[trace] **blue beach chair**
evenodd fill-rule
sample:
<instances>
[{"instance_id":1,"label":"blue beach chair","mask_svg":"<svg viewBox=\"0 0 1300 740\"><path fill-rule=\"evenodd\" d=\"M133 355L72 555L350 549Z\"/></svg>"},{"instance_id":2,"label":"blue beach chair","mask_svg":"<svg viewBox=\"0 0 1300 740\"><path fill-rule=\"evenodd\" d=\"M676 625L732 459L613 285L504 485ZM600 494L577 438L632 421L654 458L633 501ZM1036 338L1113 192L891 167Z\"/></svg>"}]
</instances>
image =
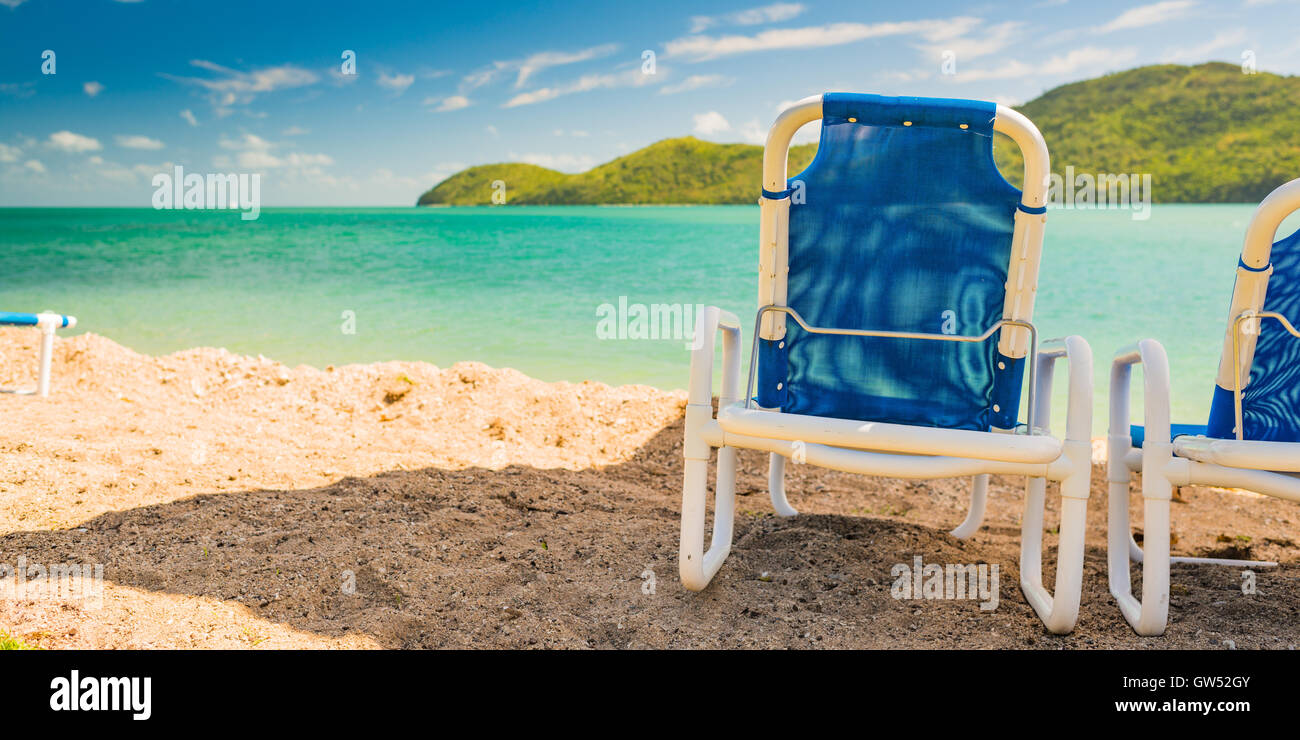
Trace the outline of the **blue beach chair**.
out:
<instances>
[{"instance_id":1,"label":"blue beach chair","mask_svg":"<svg viewBox=\"0 0 1300 740\"><path fill-rule=\"evenodd\" d=\"M1110 590L1128 621L1140 635L1160 635L1166 628L1169 605L1170 562L1245 566L1271 566L1277 563L1217 558L1170 557L1170 504L1173 486L1202 485L1237 488L1300 502L1300 352L1300 242L1300 230L1274 244L1278 228L1289 214L1300 209L1300 182L1298 178L1278 188L1259 205L1248 227L1237 273L1209 419L1207 425L1170 424L1170 373L1167 355L1159 342L1148 338L1118 352L1113 362L1110 387L1108 560ZM1144 542L1139 548L1129 529L1129 484L1131 472L1142 472ZM1130 426L1129 394L1131 370L1136 363L1143 365L1144 426ZM1143 580L1141 601L1131 593L1130 560L1142 563Z\"/></svg>"},{"instance_id":2,"label":"blue beach chair","mask_svg":"<svg viewBox=\"0 0 1300 740\"><path fill-rule=\"evenodd\" d=\"M42 397L48 396L50 385L50 375L54 336L57 329L75 327L77 321L75 317L49 313L32 314L28 313L0 312L0 326L34 327L42 332L39 360L38 387L32 390L0 391L24 395L38 395Z\"/></svg>"},{"instance_id":3,"label":"blue beach chair","mask_svg":"<svg viewBox=\"0 0 1300 740\"><path fill-rule=\"evenodd\" d=\"M731 550L737 447L770 452L769 485L773 507L780 516L796 515L783 490L786 459L856 473L923 479L973 476L971 511L953 535L968 538L982 521L989 474L1025 475L1029 481L1022 531L1021 584L1028 601L1051 631L1068 633L1076 622L1080 597L1085 517L1091 469L1091 351L1079 336L1039 344L1031 321L1044 226L1050 155L1032 122L1011 109L984 102L832 93L805 99L781 114L766 139L761 204L759 306L748 380L744 386L739 374L740 324L735 316L713 306L699 313L686 416L680 575L686 589L705 589ZM1046 480L1061 481L1062 511L1054 596L1042 586L1041 563ZM1065 441L1050 436L1049 415L1052 370L1062 357L1069 361L1069 410ZM787 151L798 127L820 118L823 124L816 159L794 179L786 176ZM993 132L1010 135L1025 156L1025 192L1006 182L992 163ZM704 551L710 449L718 448L713 532L710 548ZM719 330L723 332L723 379L716 418L711 405L714 344ZM1030 374L1026 424L1019 421L1025 370Z\"/></svg>"}]
</instances>

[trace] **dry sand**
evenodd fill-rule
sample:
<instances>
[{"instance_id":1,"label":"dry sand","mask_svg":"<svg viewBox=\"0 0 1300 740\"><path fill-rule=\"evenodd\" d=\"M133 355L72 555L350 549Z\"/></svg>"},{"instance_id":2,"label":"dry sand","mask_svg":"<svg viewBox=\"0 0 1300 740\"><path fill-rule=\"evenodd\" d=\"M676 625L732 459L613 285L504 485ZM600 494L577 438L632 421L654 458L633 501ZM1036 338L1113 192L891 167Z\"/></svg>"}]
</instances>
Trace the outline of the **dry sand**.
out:
<instances>
[{"instance_id":1,"label":"dry sand","mask_svg":"<svg viewBox=\"0 0 1300 740\"><path fill-rule=\"evenodd\" d=\"M216 647L857 647L890 648L1293 647L1300 642L1300 509L1293 504L1224 490L1185 488L1174 510L1175 554L1226 553L1279 560L1283 567L1257 570L1257 594L1244 595L1237 569L1175 566L1170 629L1162 638L1137 638L1121 619L1104 585L1104 471L1095 469L1082 617L1074 634L1063 637L1046 634L1018 589L1018 534L1022 480L994 478L985 528L964 543L945 533L965 515L966 481L906 482L791 466L790 499L806 516L775 519L766 496L763 456L742 452L736 545L714 584L701 594L686 592L676 578L683 394L591 383L542 383L515 372L465 362L443 370L424 363L388 363L317 370L203 348L152 359L90 333L57 342L52 397L0 396L0 563L103 563L107 582L102 606L0 598L0 629L49 648ZM998 563L1000 607L983 613L974 601L899 601L890 597L891 567L917 556L934 563ZM0 388L34 385L36 332L0 329ZM1133 521L1142 522L1135 485Z\"/></svg>"}]
</instances>

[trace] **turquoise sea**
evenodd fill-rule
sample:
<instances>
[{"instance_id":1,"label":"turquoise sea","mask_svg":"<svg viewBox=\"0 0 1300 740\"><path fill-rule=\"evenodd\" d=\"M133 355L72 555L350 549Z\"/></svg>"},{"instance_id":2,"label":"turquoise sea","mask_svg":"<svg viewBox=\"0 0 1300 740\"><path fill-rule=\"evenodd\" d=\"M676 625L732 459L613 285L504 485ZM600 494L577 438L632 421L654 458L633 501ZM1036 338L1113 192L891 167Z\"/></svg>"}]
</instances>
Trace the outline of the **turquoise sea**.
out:
<instances>
[{"instance_id":1,"label":"turquoise sea","mask_svg":"<svg viewBox=\"0 0 1300 740\"><path fill-rule=\"evenodd\" d=\"M538 378L648 384L668 389L685 387L689 357L682 339L598 339L598 313L602 304L717 304L745 319L747 344L755 309L758 207L728 207L564 207L336 209L263 209L257 221L242 221L237 211L158 211L146 209L0 209L0 310L53 310L78 316L78 331L94 331L141 352L156 355L196 346L223 346L233 351L319 366L398 359L428 361L444 367L462 359L512 367ZM1207 412L1236 261L1252 205L1162 205L1154 208L1148 221L1135 221L1127 210L1055 211L1050 212L1035 319L1043 338L1078 332L1091 342L1096 358L1096 433L1104 433L1108 360L1116 348L1146 335L1162 340L1172 355L1176 420L1203 421Z\"/></svg>"}]
</instances>

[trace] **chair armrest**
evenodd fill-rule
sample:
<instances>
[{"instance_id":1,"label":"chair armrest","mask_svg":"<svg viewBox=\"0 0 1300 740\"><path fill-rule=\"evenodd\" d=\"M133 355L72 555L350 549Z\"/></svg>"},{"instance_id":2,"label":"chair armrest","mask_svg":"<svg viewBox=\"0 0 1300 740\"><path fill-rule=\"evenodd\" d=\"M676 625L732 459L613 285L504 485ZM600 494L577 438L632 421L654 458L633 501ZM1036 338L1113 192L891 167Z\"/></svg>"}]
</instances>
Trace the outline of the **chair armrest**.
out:
<instances>
[{"instance_id":1,"label":"chair armrest","mask_svg":"<svg viewBox=\"0 0 1300 740\"><path fill-rule=\"evenodd\" d=\"M1045 433L1050 434L1050 408L1054 369L1057 361L1064 358L1067 362L1068 382L1067 430L1065 436L1067 440L1090 442L1091 438L1093 385L1092 380L1093 359L1090 345L1080 336L1072 335L1067 337L1043 341L1035 360L1037 368L1036 382L1039 386L1032 397L1036 405L1031 416L1036 426Z\"/></svg>"},{"instance_id":2,"label":"chair armrest","mask_svg":"<svg viewBox=\"0 0 1300 740\"><path fill-rule=\"evenodd\" d=\"M1120 349L1113 359L1110 380L1109 400L1110 412L1108 435L1108 479L1114 483L1122 482L1127 485L1130 471L1125 460L1132 446L1130 423L1130 390L1132 367L1137 364L1143 364L1143 394L1145 439L1143 443L1143 465L1145 470L1149 462L1159 465L1172 457L1171 430L1171 385L1167 353L1159 342L1153 339L1143 339L1137 343Z\"/></svg>"},{"instance_id":3,"label":"chair armrest","mask_svg":"<svg viewBox=\"0 0 1300 740\"><path fill-rule=\"evenodd\" d=\"M713 360L716 344L716 336L719 331L724 332L723 351L723 383L720 395L721 404L732 403L738 400L739 355L741 332L741 325L737 315L714 306L707 306L698 312L695 333L692 344L689 404L712 405Z\"/></svg>"}]
</instances>

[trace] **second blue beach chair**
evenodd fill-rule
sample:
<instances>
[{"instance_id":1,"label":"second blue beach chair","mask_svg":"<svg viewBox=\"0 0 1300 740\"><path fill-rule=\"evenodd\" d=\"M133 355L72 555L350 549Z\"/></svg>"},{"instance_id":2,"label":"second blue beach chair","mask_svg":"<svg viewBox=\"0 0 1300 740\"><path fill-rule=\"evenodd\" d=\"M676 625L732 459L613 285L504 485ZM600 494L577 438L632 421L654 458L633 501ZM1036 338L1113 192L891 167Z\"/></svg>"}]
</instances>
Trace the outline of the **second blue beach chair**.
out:
<instances>
[{"instance_id":1,"label":"second blue beach chair","mask_svg":"<svg viewBox=\"0 0 1300 740\"><path fill-rule=\"evenodd\" d=\"M1152 338L1118 351L1112 366L1110 395L1108 556L1110 590L1133 629L1144 636L1164 633L1169 611L1170 563L1213 564L1245 567L1277 564L1221 558L1170 557L1170 503L1174 486L1199 485L1235 488L1300 502L1300 332L1293 323L1300 322L1300 230L1274 243L1276 233L1288 215L1300 209L1300 178L1278 188L1261 203L1250 222L1239 262L1209 419L1206 425L1171 424L1170 369L1165 349ZM1131 472L1142 472L1143 544L1139 547L1129 530L1129 484ZM1129 397L1131 370L1136 363L1143 366L1144 425L1130 427ZM1130 559L1142 563L1142 597L1139 601L1131 592Z\"/></svg>"}]
</instances>

